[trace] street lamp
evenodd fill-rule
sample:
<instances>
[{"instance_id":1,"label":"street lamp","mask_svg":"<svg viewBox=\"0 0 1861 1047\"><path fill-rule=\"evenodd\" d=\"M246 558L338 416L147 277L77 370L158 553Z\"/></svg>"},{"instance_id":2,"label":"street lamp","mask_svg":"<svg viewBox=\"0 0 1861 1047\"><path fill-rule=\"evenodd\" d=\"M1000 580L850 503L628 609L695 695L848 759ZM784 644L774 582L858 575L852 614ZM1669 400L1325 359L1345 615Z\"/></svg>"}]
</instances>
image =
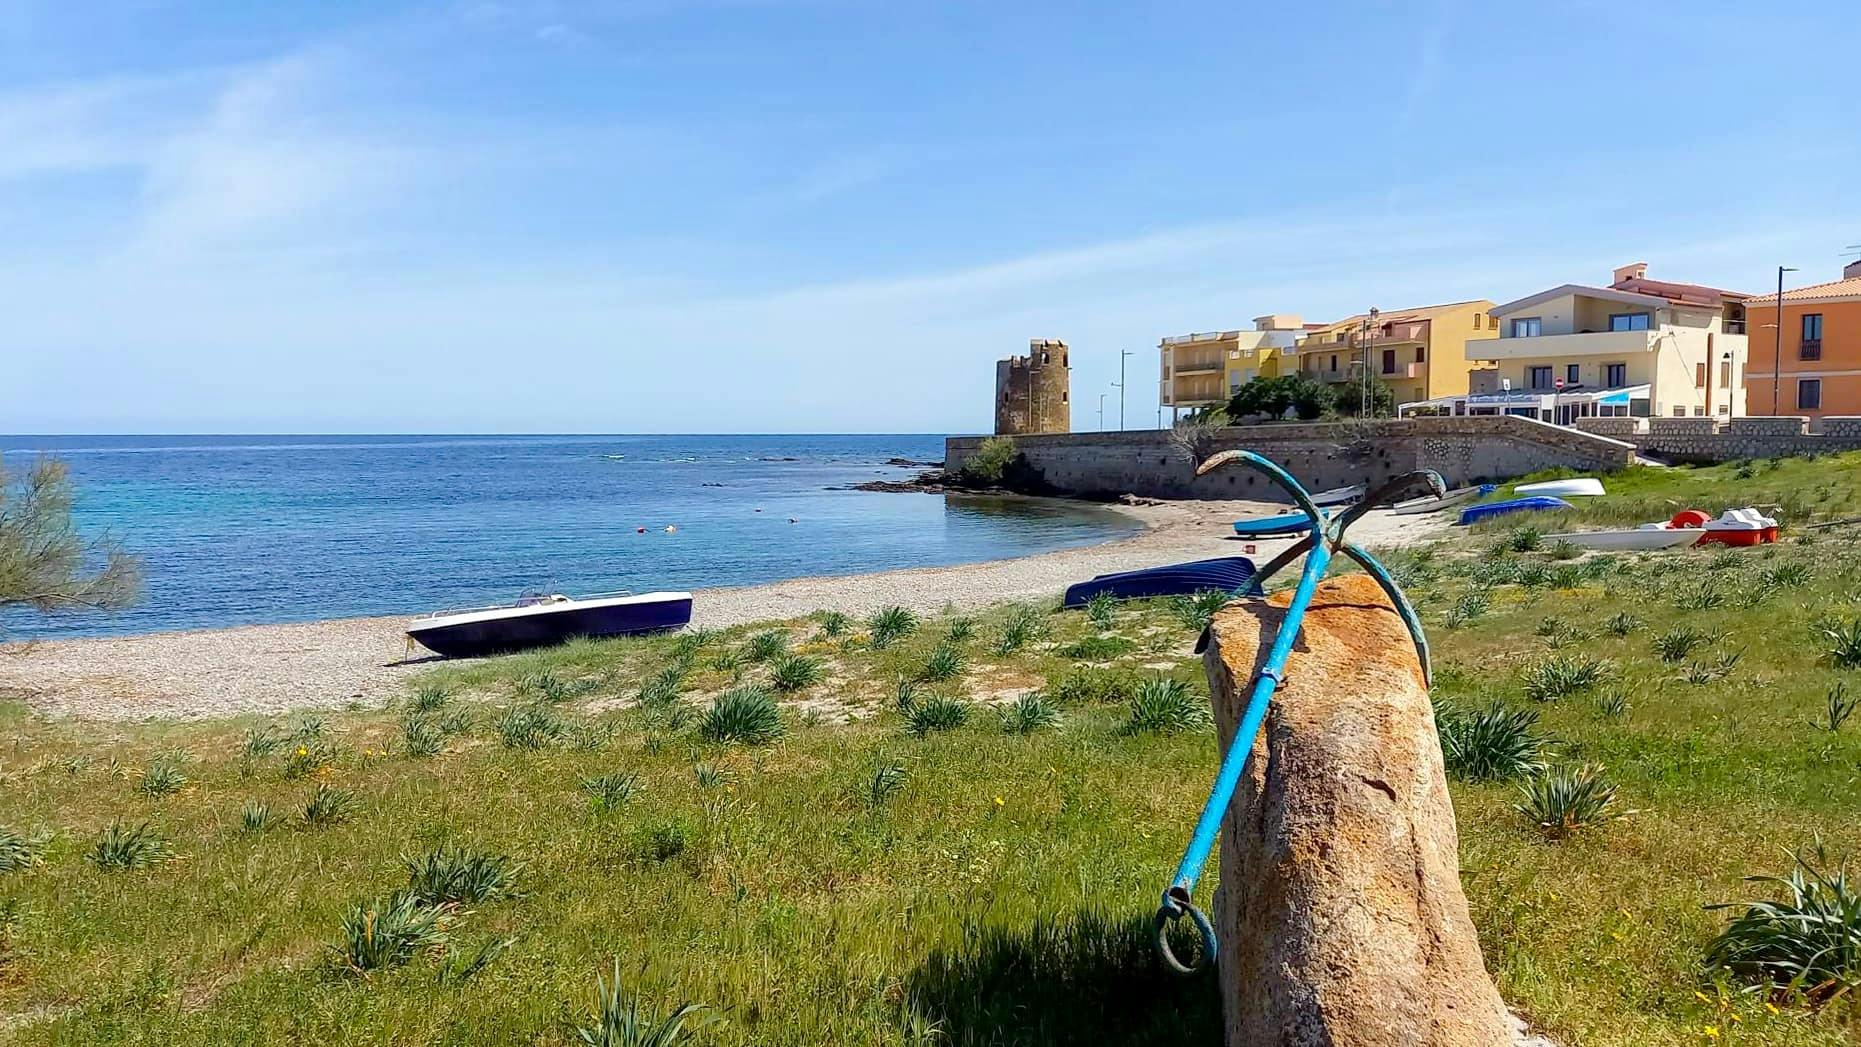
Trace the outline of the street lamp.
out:
<instances>
[{"instance_id":1,"label":"street lamp","mask_svg":"<svg viewBox=\"0 0 1861 1047\"><path fill-rule=\"evenodd\" d=\"M1133 351L1126 350L1120 352L1120 380L1112 384L1120 390L1120 432L1125 430L1125 402L1126 364L1128 357L1135 355Z\"/></svg>"},{"instance_id":2,"label":"street lamp","mask_svg":"<svg viewBox=\"0 0 1861 1047\"><path fill-rule=\"evenodd\" d=\"M1360 418L1366 418L1370 415L1373 398L1372 393L1369 333L1376 325L1380 312L1378 308L1373 306L1369 310L1360 328L1360 340L1363 352L1363 372L1360 390Z\"/></svg>"},{"instance_id":3,"label":"street lamp","mask_svg":"<svg viewBox=\"0 0 1861 1047\"><path fill-rule=\"evenodd\" d=\"M1098 427L1099 431L1104 431L1104 407L1107 394L1101 393L1099 396L1099 403L1098 412L1099 422Z\"/></svg>"},{"instance_id":4,"label":"street lamp","mask_svg":"<svg viewBox=\"0 0 1861 1047\"><path fill-rule=\"evenodd\" d=\"M1772 417L1779 414L1779 398L1781 386L1781 340L1783 325L1783 284L1785 272L1799 271L1793 267L1779 266L1777 276L1776 310L1774 344L1773 389L1773 402Z\"/></svg>"}]
</instances>

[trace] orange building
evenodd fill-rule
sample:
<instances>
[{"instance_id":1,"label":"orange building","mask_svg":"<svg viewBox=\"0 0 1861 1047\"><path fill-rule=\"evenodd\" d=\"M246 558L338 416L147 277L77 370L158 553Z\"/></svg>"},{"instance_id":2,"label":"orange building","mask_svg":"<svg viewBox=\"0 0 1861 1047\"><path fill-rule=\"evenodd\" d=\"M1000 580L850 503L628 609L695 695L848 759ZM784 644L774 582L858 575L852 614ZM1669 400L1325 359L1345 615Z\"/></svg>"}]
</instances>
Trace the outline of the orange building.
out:
<instances>
[{"instance_id":1,"label":"orange building","mask_svg":"<svg viewBox=\"0 0 1861 1047\"><path fill-rule=\"evenodd\" d=\"M1782 325L1777 327L1778 301L1774 295L1752 297L1746 303L1749 337L1749 369L1747 373L1747 409L1750 414L1804 415L1812 417L1861 415L1861 264L1860 260L1844 267L1842 280L1784 291L1782 298Z\"/></svg>"}]
</instances>

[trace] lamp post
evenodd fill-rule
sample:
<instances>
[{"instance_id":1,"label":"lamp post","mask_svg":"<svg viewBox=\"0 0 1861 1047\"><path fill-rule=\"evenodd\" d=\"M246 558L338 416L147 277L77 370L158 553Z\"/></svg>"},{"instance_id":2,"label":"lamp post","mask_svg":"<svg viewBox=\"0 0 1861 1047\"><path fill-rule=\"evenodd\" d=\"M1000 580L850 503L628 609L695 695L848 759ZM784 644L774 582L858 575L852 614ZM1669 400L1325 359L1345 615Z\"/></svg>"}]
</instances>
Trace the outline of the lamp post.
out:
<instances>
[{"instance_id":1,"label":"lamp post","mask_svg":"<svg viewBox=\"0 0 1861 1047\"><path fill-rule=\"evenodd\" d=\"M1105 401L1107 394L1101 393L1099 397L1098 416L1099 420L1098 427L1099 431L1104 431L1104 413Z\"/></svg>"},{"instance_id":2,"label":"lamp post","mask_svg":"<svg viewBox=\"0 0 1861 1047\"><path fill-rule=\"evenodd\" d=\"M1775 321L1773 381L1773 403L1772 416L1778 415L1781 384L1781 341L1783 325L1783 282L1785 272L1798 271L1793 267L1779 266L1777 274L1776 312Z\"/></svg>"},{"instance_id":3,"label":"lamp post","mask_svg":"<svg viewBox=\"0 0 1861 1047\"><path fill-rule=\"evenodd\" d=\"M1125 406L1126 364L1129 356L1134 355L1133 351L1124 350L1120 354L1120 378L1118 382L1114 383L1120 392L1120 408L1119 413L1120 431L1125 431Z\"/></svg>"},{"instance_id":4,"label":"lamp post","mask_svg":"<svg viewBox=\"0 0 1861 1047\"><path fill-rule=\"evenodd\" d=\"M1363 352L1363 373L1360 388L1360 418L1367 418L1370 414L1373 401L1371 379L1371 363L1369 335L1375 326L1380 313L1378 307L1371 306L1360 328L1360 340Z\"/></svg>"}]
</instances>

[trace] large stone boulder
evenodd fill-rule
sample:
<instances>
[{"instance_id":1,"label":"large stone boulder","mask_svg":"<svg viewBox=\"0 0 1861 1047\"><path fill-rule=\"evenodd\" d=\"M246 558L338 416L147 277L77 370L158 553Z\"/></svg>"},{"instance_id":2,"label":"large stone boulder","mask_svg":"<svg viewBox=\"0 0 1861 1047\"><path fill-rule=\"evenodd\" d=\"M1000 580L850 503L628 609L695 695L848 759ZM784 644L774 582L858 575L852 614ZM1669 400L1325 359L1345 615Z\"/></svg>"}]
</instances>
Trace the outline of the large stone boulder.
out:
<instances>
[{"instance_id":1,"label":"large stone boulder","mask_svg":"<svg viewBox=\"0 0 1861 1047\"><path fill-rule=\"evenodd\" d=\"M1386 596L1370 577L1351 573L1321 582L1249 765L1224 823L1215 922L1223 946L1219 962L1227 1047L1506 1047L1514 1042L1515 1026L1486 971L1458 877L1457 832L1426 687L1412 641ZM1204 659L1223 744L1230 742L1259 667L1284 616L1286 593L1267 600L1235 602L1215 617Z\"/></svg>"}]
</instances>

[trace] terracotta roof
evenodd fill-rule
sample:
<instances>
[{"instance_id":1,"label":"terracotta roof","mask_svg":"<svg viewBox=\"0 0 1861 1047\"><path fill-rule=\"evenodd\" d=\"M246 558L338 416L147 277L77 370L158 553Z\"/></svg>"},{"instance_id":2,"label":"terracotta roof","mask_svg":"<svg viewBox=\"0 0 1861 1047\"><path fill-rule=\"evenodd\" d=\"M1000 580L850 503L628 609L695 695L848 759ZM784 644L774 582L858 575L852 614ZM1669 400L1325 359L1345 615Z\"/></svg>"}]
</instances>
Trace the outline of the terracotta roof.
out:
<instances>
[{"instance_id":1,"label":"terracotta roof","mask_svg":"<svg viewBox=\"0 0 1861 1047\"><path fill-rule=\"evenodd\" d=\"M1488 300L1480 299L1401 309L1378 311L1377 324L1417 322L1471 306L1491 309L1493 304ZM1308 332L1329 332L1348 327L1354 329L1369 317L1366 311L1331 323L1314 326L1307 325Z\"/></svg>"},{"instance_id":2,"label":"terracotta roof","mask_svg":"<svg viewBox=\"0 0 1861 1047\"><path fill-rule=\"evenodd\" d=\"M1861 298L1861 276L1787 290L1781 295L1784 302L1848 298ZM1747 307L1775 306L1776 294L1752 296Z\"/></svg>"},{"instance_id":3,"label":"terracotta roof","mask_svg":"<svg viewBox=\"0 0 1861 1047\"><path fill-rule=\"evenodd\" d=\"M1753 297L1744 293L1701 285L1671 282L1640 277L1621 280L1609 285L1612 289L1658 297L1682 304L1718 305L1727 300L1740 301Z\"/></svg>"}]
</instances>

